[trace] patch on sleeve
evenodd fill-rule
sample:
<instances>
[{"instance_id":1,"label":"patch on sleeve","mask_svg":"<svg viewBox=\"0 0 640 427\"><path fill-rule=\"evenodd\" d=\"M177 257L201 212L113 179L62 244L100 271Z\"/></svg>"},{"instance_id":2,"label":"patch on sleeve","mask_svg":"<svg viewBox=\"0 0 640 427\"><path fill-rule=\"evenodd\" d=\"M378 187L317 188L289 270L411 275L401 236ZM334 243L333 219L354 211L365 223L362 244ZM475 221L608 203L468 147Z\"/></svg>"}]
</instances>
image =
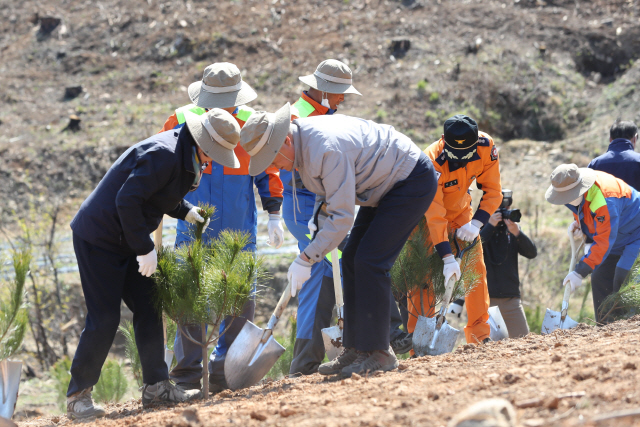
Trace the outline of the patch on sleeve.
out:
<instances>
[{"instance_id":1,"label":"patch on sleeve","mask_svg":"<svg viewBox=\"0 0 640 427\"><path fill-rule=\"evenodd\" d=\"M603 223L605 220L605 216L603 215L601 216L597 216L596 218L598 222Z\"/></svg>"},{"instance_id":2,"label":"patch on sleeve","mask_svg":"<svg viewBox=\"0 0 640 427\"><path fill-rule=\"evenodd\" d=\"M491 150L490 156L492 161L494 161L498 159L498 151L496 146L494 145Z\"/></svg>"},{"instance_id":3,"label":"patch on sleeve","mask_svg":"<svg viewBox=\"0 0 640 427\"><path fill-rule=\"evenodd\" d=\"M483 137L484 136L479 136L478 141L478 145L481 146L490 146L490 143L489 138Z\"/></svg>"},{"instance_id":4,"label":"patch on sleeve","mask_svg":"<svg viewBox=\"0 0 640 427\"><path fill-rule=\"evenodd\" d=\"M444 188L447 188L458 184L458 183L457 179L444 183Z\"/></svg>"}]
</instances>

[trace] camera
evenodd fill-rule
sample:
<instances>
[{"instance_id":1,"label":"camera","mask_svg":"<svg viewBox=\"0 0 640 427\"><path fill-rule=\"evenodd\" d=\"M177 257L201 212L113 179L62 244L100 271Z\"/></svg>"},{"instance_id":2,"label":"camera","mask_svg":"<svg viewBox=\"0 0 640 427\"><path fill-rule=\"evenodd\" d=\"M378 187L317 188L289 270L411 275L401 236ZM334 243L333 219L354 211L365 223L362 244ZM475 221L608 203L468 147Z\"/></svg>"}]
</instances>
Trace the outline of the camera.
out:
<instances>
[{"instance_id":1,"label":"camera","mask_svg":"<svg viewBox=\"0 0 640 427\"><path fill-rule=\"evenodd\" d=\"M509 220L515 222L520 222L522 216L519 209L506 209L511 205L513 201L512 194L512 190L502 189L503 200L499 208L499 212L500 212L502 216L502 220Z\"/></svg>"}]
</instances>

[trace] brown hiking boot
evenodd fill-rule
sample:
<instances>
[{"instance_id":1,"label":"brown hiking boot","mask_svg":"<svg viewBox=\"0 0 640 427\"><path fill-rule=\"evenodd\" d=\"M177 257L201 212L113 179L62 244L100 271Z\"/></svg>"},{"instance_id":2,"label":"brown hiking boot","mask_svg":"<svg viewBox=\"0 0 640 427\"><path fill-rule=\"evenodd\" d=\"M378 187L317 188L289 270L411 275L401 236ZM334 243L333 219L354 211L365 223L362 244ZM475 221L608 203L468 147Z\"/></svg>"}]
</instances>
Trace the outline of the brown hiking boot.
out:
<instances>
[{"instance_id":1,"label":"brown hiking boot","mask_svg":"<svg viewBox=\"0 0 640 427\"><path fill-rule=\"evenodd\" d=\"M343 348L341 354L335 359L329 362L323 364L318 367L318 372L323 375L332 375L340 373L342 369L350 365L356 360L358 356L358 352L353 348Z\"/></svg>"},{"instance_id":2,"label":"brown hiking boot","mask_svg":"<svg viewBox=\"0 0 640 427\"><path fill-rule=\"evenodd\" d=\"M96 417L96 418L105 416L106 412L101 406L95 404L92 399L92 388L88 388L67 398L67 416L71 419L83 419L92 417Z\"/></svg>"},{"instance_id":3,"label":"brown hiking boot","mask_svg":"<svg viewBox=\"0 0 640 427\"><path fill-rule=\"evenodd\" d=\"M398 360L395 355L391 346L386 350L379 350L368 352L361 352L356 360L350 365L342 369L342 375L348 377L355 373L362 375L376 371L389 371L397 368L399 364Z\"/></svg>"}]
</instances>

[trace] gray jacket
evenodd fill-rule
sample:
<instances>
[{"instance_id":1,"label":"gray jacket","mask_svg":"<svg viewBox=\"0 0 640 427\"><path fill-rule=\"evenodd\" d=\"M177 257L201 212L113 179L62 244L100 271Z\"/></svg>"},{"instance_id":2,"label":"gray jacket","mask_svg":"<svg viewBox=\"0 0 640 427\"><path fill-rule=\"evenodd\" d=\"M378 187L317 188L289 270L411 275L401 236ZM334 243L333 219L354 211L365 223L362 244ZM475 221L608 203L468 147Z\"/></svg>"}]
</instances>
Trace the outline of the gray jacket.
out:
<instances>
[{"instance_id":1,"label":"gray jacket","mask_svg":"<svg viewBox=\"0 0 640 427\"><path fill-rule=\"evenodd\" d=\"M308 190L325 199L329 216L323 227L305 250L306 254L315 262L322 260L326 254L339 245L353 225L355 205L375 207L390 189L398 182L407 178L414 168L421 153L419 149L408 137L397 131L393 127L354 117L337 114L310 117L294 120L291 126L295 151L294 168L297 168L303 183Z\"/></svg>"}]
</instances>

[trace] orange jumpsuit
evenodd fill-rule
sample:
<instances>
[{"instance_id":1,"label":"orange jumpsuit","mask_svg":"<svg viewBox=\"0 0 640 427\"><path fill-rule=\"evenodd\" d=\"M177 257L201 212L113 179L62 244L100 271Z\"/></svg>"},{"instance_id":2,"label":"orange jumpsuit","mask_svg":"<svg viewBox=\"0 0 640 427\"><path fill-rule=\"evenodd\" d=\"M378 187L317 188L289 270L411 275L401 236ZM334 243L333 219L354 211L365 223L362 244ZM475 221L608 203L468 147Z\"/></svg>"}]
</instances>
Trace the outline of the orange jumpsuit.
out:
<instances>
[{"instance_id":1,"label":"orange jumpsuit","mask_svg":"<svg viewBox=\"0 0 640 427\"><path fill-rule=\"evenodd\" d=\"M425 152L433 162L438 176L438 188L435 198L425 215L428 223L429 233L435 248L441 257L451 254L452 250L448 240L448 232L459 228L474 219L485 224L502 202L498 152L491 137L483 132L479 132L479 139L476 152L467 163L450 163L445 156L444 151L445 144L443 138L429 146ZM467 343L479 343L490 335L488 320L489 297L486 279L486 269L481 252L476 268L481 275L481 280L466 298L468 323L464 330ZM413 333L417 320L420 295L416 292L409 296L408 307L413 316L409 316L408 331ZM473 214L471 204L472 199L468 190L474 178L479 188L484 192L476 213ZM426 307L433 297L425 289L423 295ZM424 313L432 318L434 312ZM479 245L481 251L483 246Z\"/></svg>"}]
</instances>

